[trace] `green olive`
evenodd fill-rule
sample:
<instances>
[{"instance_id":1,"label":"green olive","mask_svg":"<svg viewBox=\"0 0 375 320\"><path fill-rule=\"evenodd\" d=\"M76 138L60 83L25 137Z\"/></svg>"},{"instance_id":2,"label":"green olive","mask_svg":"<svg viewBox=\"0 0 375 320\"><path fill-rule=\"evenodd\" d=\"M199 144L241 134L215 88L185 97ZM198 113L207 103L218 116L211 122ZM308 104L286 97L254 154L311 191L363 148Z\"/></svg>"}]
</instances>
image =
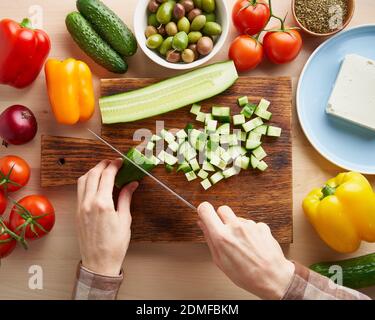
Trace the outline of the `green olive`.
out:
<instances>
[{"instance_id":1,"label":"green olive","mask_svg":"<svg viewBox=\"0 0 375 320\"><path fill-rule=\"evenodd\" d=\"M160 54L164 56L166 56L167 52L172 48L172 44L173 38L171 35L170 37L166 38L161 45L159 49Z\"/></svg>"},{"instance_id":2,"label":"green olive","mask_svg":"<svg viewBox=\"0 0 375 320\"><path fill-rule=\"evenodd\" d=\"M196 8L202 9L202 0L194 0L194 4Z\"/></svg>"},{"instance_id":3,"label":"green olive","mask_svg":"<svg viewBox=\"0 0 375 320\"><path fill-rule=\"evenodd\" d=\"M157 21L156 14L152 14L148 16L148 25L155 27L155 28L159 26L161 24Z\"/></svg>"},{"instance_id":4,"label":"green olive","mask_svg":"<svg viewBox=\"0 0 375 320\"><path fill-rule=\"evenodd\" d=\"M189 20L185 17L184 17L180 19L177 24L178 30L179 31L184 31L185 33L189 33L190 29L190 24Z\"/></svg>"},{"instance_id":5,"label":"green olive","mask_svg":"<svg viewBox=\"0 0 375 320\"><path fill-rule=\"evenodd\" d=\"M145 31L145 34L146 38L149 38L151 35L156 34L158 33L157 29L153 26L149 25L149 27L148 25Z\"/></svg>"},{"instance_id":6,"label":"green olive","mask_svg":"<svg viewBox=\"0 0 375 320\"><path fill-rule=\"evenodd\" d=\"M167 34L167 35L171 36L175 36L173 35L177 34L178 30L177 26L175 22L170 22L165 26L165 30Z\"/></svg>"},{"instance_id":7,"label":"green olive","mask_svg":"<svg viewBox=\"0 0 375 320\"><path fill-rule=\"evenodd\" d=\"M189 44L193 44L197 43L202 36L202 33L198 31L193 31L188 34L188 36Z\"/></svg>"},{"instance_id":8,"label":"green olive","mask_svg":"<svg viewBox=\"0 0 375 320\"><path fill-rule=\"evenodd\" d=\"M204 14L206 17L206 22L216 22L216 17L215 13L204 13Z\"/></svg>"},{"instance_id":9,"label":"green olive","mask_svg":"<svg viewBox=\"0 0 375 320\"><path fill-rule=\"evenodd\" d=\"M215 0L202 0L202 7L203 11L207 12L208 13L214 12L216 8L216 5Z\"/></svg>"},{"instance_id":10,"label":"green olive","mask_svg":"<svg viewBox=\"0 0 375 320\"><path fill-rule=\"evenodd\" d=\"M183 31L182 31L178 33L173 37L172 46L173 48L178 51L182 51L187 48L188 44L188 35Z\"/></svg>"},{"instance_id":11,"label":"green olive","mask_svg":"<svg viewBox=\"0 0 375 320\"><path fill-rule=\"evenodd\" d=\"M159 34L153 34L155 35L151 35L146 41L146 46L151 49L156 49L160 47L163 42L163 37Z\"/></svg>"},{"instance_id":12,"label":"green olive","mask_svg":"<svg viewBox=\"0 0 375 320\"><path fill-rule=\"evenodd\" d=\"M203 30L203 32L205 35L214 36L220 35L222 33L222 29L220 25L218 23L214 22L207 22L204 27Z\"/></svg>"},{"instance_id":13,"label":"green olive","mask_svg":"<svg viewBox=\"0 0 375 320\"><path fill-rule=\"evenodd\" d=\"M191 30L194 31L198 31L202 29L205 26L206 22L206 17L203 15L199 15L194 18L191 24Z\"/></svg>"},{"instance_id":14,"label":"green olive","mask_svg":"<svg viewBox=\"0 0 375 320\"><path fill-rule=\"evenodd\" d=\"M173 8L174 10L175 2L173 1L167 1L169 2L164 2L159 8L157 11L156 15L157 21L161 24L166 24L170 22L172 18Z\"/></svg>"},{"instance_id":15,"label":"green olive","mask_svg":"<svg viewBox=\"0 0 375 320\"><path fill-rule=\"evenodd\" d=\"M195 53L190 49L185 49L182 53L181 58L182 56L182 60L186 63L190 63L194 61L195 59Z\"/></svg>"}]
</instances>

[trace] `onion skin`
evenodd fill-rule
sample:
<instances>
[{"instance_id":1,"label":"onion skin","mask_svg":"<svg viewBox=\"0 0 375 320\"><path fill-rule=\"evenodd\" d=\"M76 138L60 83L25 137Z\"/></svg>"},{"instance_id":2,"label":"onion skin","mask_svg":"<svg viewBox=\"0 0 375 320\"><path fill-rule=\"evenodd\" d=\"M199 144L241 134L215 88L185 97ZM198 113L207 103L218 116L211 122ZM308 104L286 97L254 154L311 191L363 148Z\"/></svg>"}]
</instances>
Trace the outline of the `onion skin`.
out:
<instances>
[{"instance_id":1,"label":"onion skin","mask_svg":"<svg viewBox=\"0 0 375 320\"><path fill-rule=\"evenodd\" d=\"M27 143L32 140L35 136L38 128L36 119L34 115L31 110L24 106L20 105L13 105L4 110L0 116L0 137L7 143L14 145L21 145Z\"/></svg>"}]
</instances>

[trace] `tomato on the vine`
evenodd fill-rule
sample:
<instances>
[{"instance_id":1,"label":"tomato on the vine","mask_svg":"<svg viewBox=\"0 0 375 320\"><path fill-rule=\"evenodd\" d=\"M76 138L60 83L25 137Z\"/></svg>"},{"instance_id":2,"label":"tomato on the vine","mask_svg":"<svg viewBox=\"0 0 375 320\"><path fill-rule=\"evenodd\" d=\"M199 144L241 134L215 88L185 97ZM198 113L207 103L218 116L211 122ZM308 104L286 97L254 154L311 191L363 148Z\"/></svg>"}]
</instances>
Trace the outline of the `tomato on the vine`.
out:
<instances>
[{"instance_id":1,"label":"tomato on the vine","mask_svg":"<svg viewBox=\"0 0 375 320\"><path fill-rule=\"evenodd\" d=\"M0 189L9 192L14 192L20 189L28 183L30 176L30 168L26 161L19 157L10 155L0 158Z\"/></svg>"},{"instance_id":2,"label":"tomato on the vine","mask_svg":"<svg viewBox=\"0 0 375 320\"><path fill-rule=\"evenodd\" d=\"M302 38L300 34L297 30L293 29L289 29L285 28L284 30L280 30L272 31L267 32L263 39L263 45L265 54L270 61L277 64L281 64L290 62L296 58L299 54L301 50L302 46Z\"/></svg>"},{"instance_id":3,"label":"tomato on the vine","mask_svg":"<svg viewBox=\"0 0 375 320\"><path fill-rule=\"evenodd\" d=\"M41 238L50 232L54 225L55 221L55 212L53 206L46 197L39 195L32 195L25 197L15 204L10 213L9 221L10 229L17 234L23 236L27 239L33 240Z\"/></svg>"},{"instance_id":4,"label":"tomato on the vine","mask_svg":"<svg viewBox=\"0 0 375 320\"><path fill-rule=\"evenodd\" d=\"M263 57L263 47L261 43L256 39L247 35L241 35L236 38L232 43L229 50L229 58L234 61L236 67L238 71L245 71L253 69L262 61Z\"/></svg>"},{"instance_id":5,"label":"tomato on the vine","mask_svg":"<svg viewBox=\"0 0 375 320\"><path fill-rule=\"evenodd\" d=\"M7 199L3 190L0 189L0 216L4 213L7 206Z\"/></svg>"},{"instance_id":6,"label":"tomato on the vine","mask_svg":"<svg viewBox=\"0 0 375 320\"><path fill-rule=\"evenodd\" d=\"M232 19L234 24L237 29L241 34L256 35L264 29L270 18L271 12L268 4L262 1L254 0L237 0L233 8L232 13Z\"/></svg>"},{"instance_id":7,"label":"tomato on the vine","mask_svg":"<svg viewBox=\"0 0 375 320\"><path fill-rule=\"evenodd\" d=\"M6 223L2 221L2 224L0 224L0 259L4 258L7 256L15 249L17 242L6 230L7 226L8 227L7 223Z\"/></svg>"}]
</instances>

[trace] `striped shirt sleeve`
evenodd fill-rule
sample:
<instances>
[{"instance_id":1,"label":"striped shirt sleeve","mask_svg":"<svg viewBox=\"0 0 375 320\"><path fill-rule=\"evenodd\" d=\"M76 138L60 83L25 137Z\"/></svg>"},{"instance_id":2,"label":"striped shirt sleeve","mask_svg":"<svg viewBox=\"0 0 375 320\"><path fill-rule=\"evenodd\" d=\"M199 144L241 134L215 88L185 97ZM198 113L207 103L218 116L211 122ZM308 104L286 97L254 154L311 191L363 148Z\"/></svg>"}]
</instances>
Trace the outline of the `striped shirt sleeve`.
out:
<instances>
[{"instance_id":1,"label":"striped shirt sleeve","mask_svg":"<svg viewBox=\"0 0 375 320\"><path fill-rule=\"evenodd\" d=\"M286 293L283 298L283 300L371 300L369 297L357 291L335 284L332 280L317 273L295 262L295 272Z\"/></svg>"}]
</instances>

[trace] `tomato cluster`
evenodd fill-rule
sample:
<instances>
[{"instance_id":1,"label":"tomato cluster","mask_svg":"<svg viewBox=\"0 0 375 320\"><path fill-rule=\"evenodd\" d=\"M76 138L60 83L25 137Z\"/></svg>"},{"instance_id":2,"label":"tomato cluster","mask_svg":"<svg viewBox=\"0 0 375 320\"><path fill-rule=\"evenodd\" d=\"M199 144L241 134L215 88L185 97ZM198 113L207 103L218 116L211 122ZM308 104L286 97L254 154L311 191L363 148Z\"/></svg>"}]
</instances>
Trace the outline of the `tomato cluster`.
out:
<instances>
[{"instance_id":1,"label":"tomato cluster","mask_svg":"<svg viewBox=\"0 0 375 320\"><path fill-rule=\"evenodd\" d=\"M26 161L19 157L15 156L5 156L0 159L0 259L9 255L15 248L18 241L27 249L27 240L32 240L41 238L51 231L54 225L55 219L55 214L53 206L46 197L39 195L33 195L27 196L17 202L10 197L10 194L17 191L26 186L30 178L30 168ZM7 219L5 219L4 214L8 203L8 199L13 202L13 206Z\"/></svg>"},{"instance_id":2,"label":"tomato cluster","mask_svg":"<svg viewBox=\"0 0 375 320\"><path fill-rule=\"evenodd\" d=\"M241 34L232 43L229 50L229 58L234 61L238 71L245 71L254 69L259 65L265 56L272 62L276 64L282 64L290 62L296 58L300 52L302 47L302 37L295 27L290 28L285 26L284 20L278 17L273 14L271 0L267 3L262 0L237 0L233 8L232 15L232 20L234 25ZM267 31L265 29L272 17L278 19L281 25L280 28ZM263 43L258 39L264 30L266 33L263 38Z\"/></svg>"}]
</instances>

